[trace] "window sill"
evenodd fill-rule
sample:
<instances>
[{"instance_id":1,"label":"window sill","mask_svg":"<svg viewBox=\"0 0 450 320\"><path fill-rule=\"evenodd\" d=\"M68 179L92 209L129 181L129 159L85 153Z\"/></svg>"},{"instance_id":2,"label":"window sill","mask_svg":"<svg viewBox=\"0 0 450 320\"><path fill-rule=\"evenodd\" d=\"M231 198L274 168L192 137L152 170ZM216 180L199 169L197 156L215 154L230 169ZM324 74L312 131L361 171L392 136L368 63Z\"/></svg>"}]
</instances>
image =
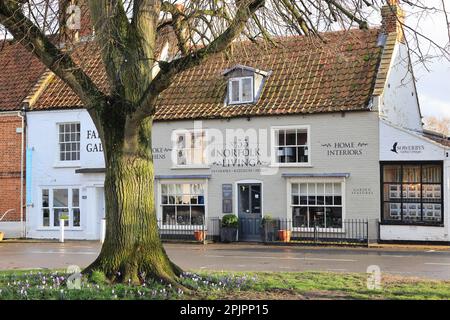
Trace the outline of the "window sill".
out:
<instances>
[{"instance_id":1,"label":"window sill","mask_svg":"<svg viewBox=\"0 0 450 320\"><path fill-rule=\"evenodd\" d=\"M160 226L160 230L169 231L182 231L189 230L194 231L198 230L202 231L203 229L203 225L199 225L195 226L191 225L162 225L164 226ZM204 230L207 230L206 226Z\"/></svg>"},{"instance_id":2,"label":"window sill","mask_svg":"<svg viewBox=\"0 0 450 320\"><path fill-rule=\"evenodd\" d=\"M54 232L56 231L60 231L60 227L40 227L35 230L40 231L50 231ZM84 229L80 227L66 227L65 226L64 231L84 231Z\"/></svg>"},{"instance_id":3,"label":"window sill","mask_svg":"<svg viewBox=\"0 0 450 320\"><path fill-rule=\"evenodd\" d=\"M207 165L190 165L186 166L172 166L171 169L174 170L192 169L210 169L211 167Z\"/></svg>"},{"instance_id":4,"label":"window sill","mask_svg":"<svg viewBox=\"0 0 450 320\"><path fill-rule=\"evenodd\" d=\"M316 230L317 232L326 233L346 233L346 230L343 228L317 228ZM308 227L293 227L292 230L292 232L314 232L314 228Z\"/></svg>"},{"instance_id":5,"label":"window sill","mask_svg":"<svg viewBox=\"0 0 450 320\"><path fill-rule=\"evenodd\" d=\"M56 168L81 168L81 162L79 161L69 161L65 162L59 161L55 163L54 163L53 167Z\"/></svg>"},{"instance_id":6,"label":"window sill","mask_svg":"<svg viewBox=\"0 0 450 320\"><path fill-rule=\"evenodd\" d=\"M312 168L313 166L309 163L301 164L303 163L291 163L281 164L273 163L269 165L269 166L273 168Z\"/></svg>"},{"instance_id":7,"label":"window sill","mask_svg":"<svg viewBox=\"0 0 450 320\"><path fill-rule=\"evenodd\" d=\"M411 223L395 221L382 221L381 223L380 221L380 226L413 226L432 227L444 227L444 224L442 223L423 223L417 222Z\"/></svg>"}]
</instances>

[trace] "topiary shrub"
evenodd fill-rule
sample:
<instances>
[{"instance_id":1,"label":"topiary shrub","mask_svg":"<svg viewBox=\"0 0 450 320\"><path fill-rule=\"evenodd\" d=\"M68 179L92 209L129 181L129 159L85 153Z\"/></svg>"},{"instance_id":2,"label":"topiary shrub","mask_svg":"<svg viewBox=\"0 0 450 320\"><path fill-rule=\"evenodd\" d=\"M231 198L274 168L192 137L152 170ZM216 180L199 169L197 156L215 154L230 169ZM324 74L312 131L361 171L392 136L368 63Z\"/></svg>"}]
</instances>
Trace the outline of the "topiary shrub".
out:
<instances>
[{"instance_id":1,"label":"topiary shrub","mask_svg":"<svg viewBox=\"0 0 450 320\"><path fill-rule=\"evenodd\" d=\"M222 227L225 228L238 228L239 224L239 221L237 216L232 214L227 214L229 215L225 215L222 219Z\"/></svg>"}]
</instances>

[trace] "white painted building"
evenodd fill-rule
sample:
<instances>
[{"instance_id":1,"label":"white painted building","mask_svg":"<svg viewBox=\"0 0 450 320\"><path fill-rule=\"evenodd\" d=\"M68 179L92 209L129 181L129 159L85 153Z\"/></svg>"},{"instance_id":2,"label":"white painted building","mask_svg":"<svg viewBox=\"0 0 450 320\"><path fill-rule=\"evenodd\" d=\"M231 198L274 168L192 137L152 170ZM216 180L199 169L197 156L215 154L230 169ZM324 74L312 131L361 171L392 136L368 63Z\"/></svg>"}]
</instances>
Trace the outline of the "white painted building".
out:
<instances>
[{"instance_id":1,"label":"white painted building","mask_svg":"<svg viewBox=\"0 0 450 320\"><path fill-rule=\"evenodd\" d=\"M232 213L244 220L253 220L253 225L244 226L240 234L241 240L254 240L259 237L257 227L264 216L291 221L293 231L312 230L313 224L324 232L347 234L344 224L345 220L364 219L369 221L369 239L385 241L429 241L450 242L449 233L448 203L450 188L448 150L444 141L424 135L415 85L407 71L409 60L405 46L396 31L384 26L380 29L327 33L328 42L318 44L301 37L281 38L279 47L264 50L250 43L236 44L232 57L214 56L204 64L182 73L161 96L155 117L153 136L157 214L166 230L176 225L197 228L204 221ZM99 239L101 222L105 216L103 191L104 167L101 145L92 122L78 98L55 77L49 81L27 113L28 151L27 172L27 236L31 238L58 238L60 216L68 216L66 237L73 239ZM92 79L103 86L104 76Z\"/></svg>"}]
</instances>

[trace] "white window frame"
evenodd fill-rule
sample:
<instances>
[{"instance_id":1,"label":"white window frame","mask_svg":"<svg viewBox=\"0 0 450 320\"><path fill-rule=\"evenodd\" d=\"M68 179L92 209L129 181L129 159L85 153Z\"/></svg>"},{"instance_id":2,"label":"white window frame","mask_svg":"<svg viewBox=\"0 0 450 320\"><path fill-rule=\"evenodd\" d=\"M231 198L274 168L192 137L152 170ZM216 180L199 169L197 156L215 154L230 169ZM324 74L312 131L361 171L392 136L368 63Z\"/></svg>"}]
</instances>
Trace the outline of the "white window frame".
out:
<instances>
[{"instance_id":1,"label":"white window frame","mask_svg":"<svg viewBox=\"0 0 450 320\"><path fill-rule=\"evenodd\" d=\"M77 168L75 167L80 167L81 161L81 143L82 139L81 134L82 127L81 122L77 121L69 121L67 122L60 122L56 123L56 160L54 166L55 167L72 167ZM61 144L59 140L60 132L60 125L66 125L68 124L79 124L80 126L80 142L79 140L80 148L80 156L78 160L61 160L61 153L60 146Z\"/></svg>"},{"instance_id":2,"label":"white window frame","mask_svg":"<svg viewBox=\"0 0 450 320\"><path fill-rule=\"evenodd\" d=\"M311 158L312 160L311 151L311 129L310 125L292 125L288 126L271 126L271 167L311 167L312 165ZM277 131L282 130L294 130L292 129L302 130L306 130L307 134L307 142L306 146L308 151L308 162L283 163L277 162L277 156L278 140L278 136L276 136Z\"/></svg>"},{"instance_id":3,"label":"white window frame","mask_svg":"<svg viewBox=\"0 0 450 320\"><path fill-rule=\"evenodd\" d=\"M174 130L172 137L172 146L173 144L172 153L172 169L209 169L209 158L207 153L208 147L209 138L208 134L208 130L202 129L187 129L185 130ZM187 163L183 165L178 163L178 151L179 151L177 143L178 137L182 134L186 136L187 133L191 134L203 134L203 164L197 164ZM186 151L189 148L185 148Z\"/></svg>"},{"instance_id":4,"label":"white window frame","mask_svg":"<svg viewBox=\"0 0 450 320\"><path fill-rule=\"evenodd\" d=\"M293 227L293 223L292 208L294 207L292 204L292 184L317 183L340 183L341 187L342 215L342 221L344 221L346 217L346 183L345 178L295 178L287 179L287 200L287 211L286 216L288 220L292 221L292 231L297 232L303 231L306 232L313 232L315 228L307 227ZM341 228L317 228L317 230L321 232L338 233L345 233L346 231L343 223ZM322 206L325 207L325 205Z\"/></svg>"},{"instance_id":5,"label":"white window frame","mask_svg":"<svg viewBox=\"0 0 450 320\"><path fill-rule=\"evenodd\" d=\"M39 229L47 231L52 230L59 230L61 226L54 226L54 209L59 209L62 207L54 207L53 200L53 194L54 190L64 189L68 191L68 206L67 208L69 212L69 226L65 226L65 230L82 231L84 219L82 207L82 194L81 196L82 188L79 186L41 186L39 194ZM73 226L73 209L80 209L80 226ZM43 190L49 190L49 207L44 207L42 202L43 198ZM73 206L73 190L78 188L79 196L79 206L77 207ZM49 218L50 226L44 226L43 209L49 209Z\"/></svg>"},{"instance_id":6,"label":"white window frame","mask_svg":"<svg viewBox=\"0 0 450 320\"><path fill-rule=\"evenodd\" d=\"M254 78L250 76L245 76L247 77L240 77L230 78L228 82L228 101L230 105L253 103L255 98L254 95ZM243 100L243 94L242 96L243 90L243 80L245 80L246 79L250 79L251 81L251 99L249 100ZM238 80L239 84L239 99L240 100L236 101L232 99L233 95L232 82L233 82Z\"/></svg>"},{"instance_id":7,"label":"white window frame","mask_svg":"<svg viewBox=\"0 0 450 320\"><path fill-rule=\"evenodd\" d=\"M156 200L157 206L157 219L161 222L160 227L161 229L170 230L181 226L177 225L163 225L163 215L162 192L162 184L202 184L204 187L204 207L205 209L204 222L207 222L208 216L208 179L193 179L189 180L179 179L162 179L157 181L157 196L156 194L157 202ZM182 225L183 230L196 230L203 225Z\"/></svg>"}]
</instances>

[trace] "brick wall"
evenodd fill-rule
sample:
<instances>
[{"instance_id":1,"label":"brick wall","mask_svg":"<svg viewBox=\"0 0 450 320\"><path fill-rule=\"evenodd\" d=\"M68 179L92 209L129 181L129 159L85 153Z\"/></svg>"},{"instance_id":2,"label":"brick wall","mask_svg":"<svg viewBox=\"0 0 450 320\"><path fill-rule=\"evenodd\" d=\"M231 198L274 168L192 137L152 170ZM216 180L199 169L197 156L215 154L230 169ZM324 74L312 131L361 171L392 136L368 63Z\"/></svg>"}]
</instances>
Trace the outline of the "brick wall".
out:
<instances>
[{"instance_id":1,"label":"brick wall","mask_svg":"<svg viewBox=\"0 0 450 320\"><path fill-rule=\"evenodd\" d=\"M4 212L10 209L14 209L15 211L7 215L3 221L20 221L20 174L21 170L20 166L21 160L21 134L17 133L16 128L21 128L21 118L15 114L0 115L0 218Z\"/></svg>"}]
</instances>

